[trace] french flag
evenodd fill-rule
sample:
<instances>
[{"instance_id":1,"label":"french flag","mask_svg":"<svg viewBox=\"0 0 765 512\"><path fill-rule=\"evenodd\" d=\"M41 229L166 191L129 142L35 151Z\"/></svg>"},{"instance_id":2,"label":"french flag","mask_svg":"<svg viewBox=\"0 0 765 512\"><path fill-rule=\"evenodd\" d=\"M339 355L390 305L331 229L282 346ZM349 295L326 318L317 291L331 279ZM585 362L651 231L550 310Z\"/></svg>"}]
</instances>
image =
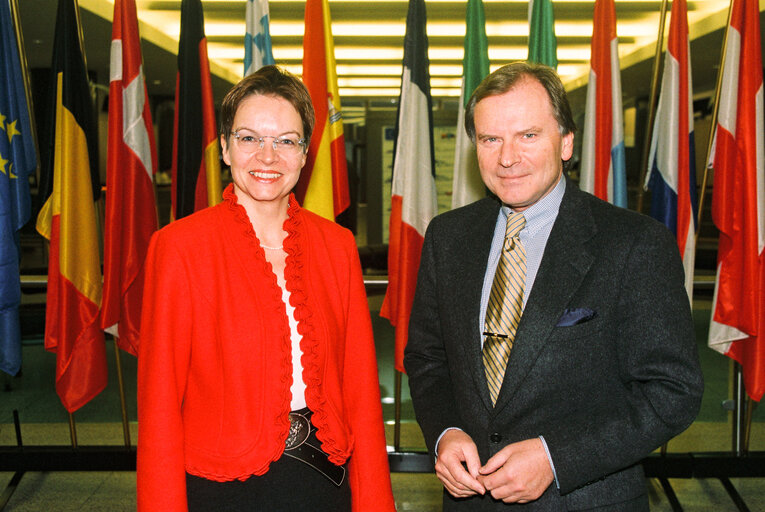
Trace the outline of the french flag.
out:
<instances>
[{"instance_id":1,"label":"french flag","mask_svg":"<svg viewBox=\"0 0 765 512\"><path fill-rule=\"evenodd\" d=\"M692 299L695 251L696 215L698 208L696 184L691 74L686 0L674 0L672 4L671 21L662 82L651 146L649 165L645 186L651 190L651 216L665 224L676 236L685 271L685 284L689 299Z\"/></svg>"},{"instance_id":2,"label":"french flag","mask_svg":"<svg viewBox=\"0 0 765 512\"><path fill-rule=\"evenodd\" d=\"M624 141L619 58L614 0L596 0L594 5L592 42L591 49L591 67L587 93L580 179L580 188L604 200L621 207L627 207L627 195L624 150Z\"/></svg>"},{"instance_id":3,"label":"french flag","mask_svg":"<svg viewBox=\"0 0 765 512\"><path fill-rule=\"evenodd\" d=\"M432 101L430 91L428 44L426 32L426 10L424 0L410 0L405 41L402 81L398 112L397 135L394 152L388 264L389 282L380 315L390 320L395 329L395 355L394 364L397 371L404 372L403 355L408 336L408 326L425 232L430 220L437 214L437 199L434 174L435 162L433 139Z\"/></svg>"},{"instance_id":4,"label":"french flag","mask_svg":"<svg viewBox=\"0 0 765 512\"><path fill-rule=\"evenodd\" d=\"M765 161L763 118L763 82L758 0L733 0L721 86L718 118L712 155L714 171L712 218L720 232L717 275L709 334L709 346L742 364L745 389L751 400L760 401L765 391Z\"/></svg>"}]
</instances>

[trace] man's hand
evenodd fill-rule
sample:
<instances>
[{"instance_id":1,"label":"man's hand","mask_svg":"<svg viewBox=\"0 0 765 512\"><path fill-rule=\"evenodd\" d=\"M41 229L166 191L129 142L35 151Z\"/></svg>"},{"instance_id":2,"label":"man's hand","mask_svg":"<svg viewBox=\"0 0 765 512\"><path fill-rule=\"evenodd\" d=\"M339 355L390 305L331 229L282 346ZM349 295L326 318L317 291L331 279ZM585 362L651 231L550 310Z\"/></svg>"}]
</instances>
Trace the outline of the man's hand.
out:
<instances>
[{"instance_id":1,"label":"man's hand","mask_svg":"<svg viewBox=\"0 0 765 512\"><path fill-rule=\"evenodd\" d=\"M485 487L478 481L480 461L476 445L467 433L457 429L452 429L445 432L438 443L437 460L435 466L436 474L448 492L457 499L485 493Z\"/></svg>"},{"instance_id":2,"label":"man's hand","mask_svg":"<svg viewBox=\"0 0 765 512\"><path fill-rule=\"evenodd\" d=\"M495 499L508 503L525 503L538 499L553 481L554 477L544 446L539 438L535 438L511 444L505 447L487 461L485 465L479 469L479 480Z\"/></svg>"}]
</instances>

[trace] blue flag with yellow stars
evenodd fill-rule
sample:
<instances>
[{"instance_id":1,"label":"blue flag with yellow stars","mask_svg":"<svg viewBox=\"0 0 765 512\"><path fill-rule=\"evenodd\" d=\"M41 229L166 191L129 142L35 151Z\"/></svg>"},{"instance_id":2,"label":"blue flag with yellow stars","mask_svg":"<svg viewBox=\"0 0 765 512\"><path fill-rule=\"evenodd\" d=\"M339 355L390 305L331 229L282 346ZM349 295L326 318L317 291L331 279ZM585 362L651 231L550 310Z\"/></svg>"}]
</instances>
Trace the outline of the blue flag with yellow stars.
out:
<instances>
[{"instance_id":1,"label":"blue flag with yellow stars","mask_svg":"<svg viewBox=\"0 0 765 512\"><path fill-rule=\"evenodd\" d=\"M19 244L19 230L30 218L29 175L35 171L36 159L17 43L8 2L0 0L0 370L12 375L17 373L21 365L21 348L18 309L20 301Z\"/></svg>"}]
</instances>

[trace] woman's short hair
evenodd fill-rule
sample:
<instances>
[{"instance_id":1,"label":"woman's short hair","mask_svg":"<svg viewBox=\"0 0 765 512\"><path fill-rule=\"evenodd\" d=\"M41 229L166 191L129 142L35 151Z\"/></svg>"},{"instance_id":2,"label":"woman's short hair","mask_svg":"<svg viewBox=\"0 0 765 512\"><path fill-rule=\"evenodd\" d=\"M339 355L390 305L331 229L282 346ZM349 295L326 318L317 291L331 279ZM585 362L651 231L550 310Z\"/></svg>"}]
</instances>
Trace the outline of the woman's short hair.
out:
<instances>
[{"instance_id":1,"label":"woman's short hair","mask_svg":"<svg viewBox=\"0 0 765 512\"><path fill-rule=\"evenodd\" d=\"M267 95L281 97L288 101L295 109L301 117L304 137L308 148L315 121L315 114L310 95L302 81L291 73L274 65L268 65L261 68L254 73L243 78L226 94L221 105L220 114L220 132L227 141L231 134L235 115L241 103L248 97L252 95Z\"/></svg>"},{"instance_id":2,"label":"woman's short hair","mask_svg":"<svg viewBox=\"0 0 765 512\"><path fill-rule=\"evenodd\" d=\"M473 93L466 107L464 122L464 127L471 140L475 142L475 124L474 117L476 104L485 98L506 93L524 79L532 79L540 83L545 89L551 102L554 116L558 124L561 135L565 135L575 132L576 128L563 84L554 69L544 65L525 62L514 62L501 67L486 77L478 86Z\"/></svg>"}]
</instances>

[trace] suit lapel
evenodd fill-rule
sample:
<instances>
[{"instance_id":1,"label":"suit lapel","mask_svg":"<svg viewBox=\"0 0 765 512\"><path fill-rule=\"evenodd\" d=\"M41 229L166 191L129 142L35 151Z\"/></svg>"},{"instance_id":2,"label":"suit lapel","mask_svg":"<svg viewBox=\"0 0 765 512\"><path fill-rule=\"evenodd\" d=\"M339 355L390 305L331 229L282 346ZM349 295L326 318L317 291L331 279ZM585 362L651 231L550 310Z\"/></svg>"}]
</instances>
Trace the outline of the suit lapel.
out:
<instances>
[{"instance_id":1,"label":"suit lapel","mask_svg":"<svg viewBox=\"0 0 765 512\"><path fill-rule=\"evenodd\" d=\"M574 183L567 181L565 193L558 214L547 242L541 263L521 319L501 390L494 410L497 414L511 399L535 363L556 323L593 263L593 258L584 245L595 234L596 228L587 204L582 200L583 194Z\"/></svg>"},{"instance_id":2,"label":"suit lapel","mask_svg":"<svg viewBox=\"0 0 765 512\"><path fill-rule=\"evenodd\" d=\"M454 257L449 259L457 265L453 270L457 276L453 293L454 301L452 311L456 317L454 324L457 330L454 334L454 339L458 340L466 366L471 374L478 393L490 411L492 407L483 366L481 347L481 334L478 323L482 290L490 249L500 205L498 201L490 197L479 202L474 212L465 218L465 222L462 226L462 235L455 246Z\"/></svg>"}]
</instances>

